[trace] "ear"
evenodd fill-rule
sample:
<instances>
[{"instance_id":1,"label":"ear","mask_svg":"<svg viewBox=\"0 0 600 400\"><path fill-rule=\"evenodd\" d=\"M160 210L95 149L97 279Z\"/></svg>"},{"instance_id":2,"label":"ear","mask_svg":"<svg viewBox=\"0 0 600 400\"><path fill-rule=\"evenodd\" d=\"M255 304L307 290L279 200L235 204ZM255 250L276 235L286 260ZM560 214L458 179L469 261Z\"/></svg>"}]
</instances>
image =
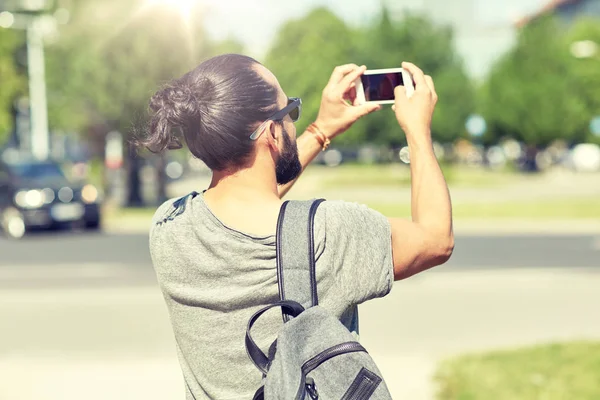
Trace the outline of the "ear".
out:
<instances>
[{"instance_id":1,"label":"ear","mask_svg":"<svg viewBox=\"0 0 600 400\"><path fill-rule=\"evenodd\" d=\"M272 121L268 121L267 125L265 128L265 135L267 138L267 142L272 151L278 152L279 150L280 133L277 128L277 124Z\"/></svg>"}]
</instances>

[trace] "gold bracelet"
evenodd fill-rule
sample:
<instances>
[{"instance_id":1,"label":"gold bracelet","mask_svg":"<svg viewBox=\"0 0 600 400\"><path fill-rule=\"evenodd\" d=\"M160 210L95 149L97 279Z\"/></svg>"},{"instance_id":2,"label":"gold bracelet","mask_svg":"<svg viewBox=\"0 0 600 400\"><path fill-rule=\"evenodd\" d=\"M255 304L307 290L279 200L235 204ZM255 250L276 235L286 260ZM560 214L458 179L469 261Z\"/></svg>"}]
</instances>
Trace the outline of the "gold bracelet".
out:
<instances>
[{"instance_id":1,"label":"gold bracelet","mask_svg":"<svg viewBox=\"0 0 600 400\"><path fill-rule=\"evenodd\" d=\"M329 146L331 142L329 138L319 129L315 123L311 123L307 128L307 131L311 132L316 138L319 143L322 147L322 151L326 151Z\"/></svg>"}]
</instances>

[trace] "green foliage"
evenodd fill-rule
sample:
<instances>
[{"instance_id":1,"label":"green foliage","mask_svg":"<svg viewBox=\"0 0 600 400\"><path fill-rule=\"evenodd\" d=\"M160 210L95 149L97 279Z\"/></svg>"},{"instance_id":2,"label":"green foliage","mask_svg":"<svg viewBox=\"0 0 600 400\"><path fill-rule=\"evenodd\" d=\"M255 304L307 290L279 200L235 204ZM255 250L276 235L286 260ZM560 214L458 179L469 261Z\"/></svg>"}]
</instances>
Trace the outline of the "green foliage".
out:
<instances>
[{"instance_id":1,"label":"green foliage","mask_svg":"<svg viewBox=\"0 0 600 400\"><path fill-rule=\"evenodd\" d=\"M373 68L382 68L398 66L404 61L410 61L416 64L427 74L432 76L435 82L439 99L432 125L432 134L435 139L442 142L450 142L460 137L464 130L464 124L467 117L474 109L474 92L460 60L454 51L453 32L448 26L437 26L431 21L423 16L407 14L398 23L392 23L384 7L379 23L365 33L366 42L364 47L368 50L366 63ZM370 119L369 131L374 132L380 131L380 142L396 145L405 143L404 137L398 134L399 130L394 119L386 115L379 115ZM367 45L376 42L378 46Z\"/></svg>"},{"instance_id":2,"label":"green foliage","mask_svg":"<svg viewBox=\"0 0 600 400\"><path fill-rule=\"evenodd\" d=\"M480 355L465 356L442 363L436 376L440 389L437 398L441 400L474 400L483 399L487 400L506 399L534 400L541 399L550 400L567 399L590 400L600 398L600 344L592 342L576 342L541 346L510 351L501 351Z\"/></svg>"},{"instance_id":3,"label":"green foliage","mask_svg":"<svg viewBox=\"0 0 600 400\"><path fill-rule=\"evenodd\" d=\"M190 64L183 50L181 33L177 28L183 25L164 10L149 12L131 19L133 9L120 6L114 1L109 8L104 1L102 10L110 10L110 14L90 26L85 22L92 20L91 16L100 13L100 7L89 2L81 2L71 26L63 32L63 38L58 45L48 49L48 75L49 97L55 99L51 103L51 127L81 128L95 118L105 120L113 129L128 130L133 116L142 112L152 92L161 81L174 77ZM117 28L109 29L108 22Z\"/></svg>"},{"instance_id":4,"label":"green foliage","mask_svg":"<svg viewBox=\"0 0 600 400\"><path fill-rule=\"evenodd\" d=\"M490 130L486 137L487 141L494 141L503 136L511 136L530 145L544 146L559 138L572 142L584 140L586 126L589 120L586 116L586 102L577 89L579 85L577 77L573 70L574 59L570 53L568 43L558 23L551 17L543 17L525 26L519 34L516 46L503 57L493 68L484 90L483 112L489 124Z\"/></svg>"},{"instance_id":5,"label":"green foliage","mask_svg":"<svg viewBox=\"0 0 600 400\"><path fill-rule=\"evenodd\" d=\"M21 47L24 41L24 35L20 32L0 28L0 126L0 147L7 138L13 127L13 106L18 94L23 94L26 90L25 79L16 66L16 50Z\"/></svg>"},{"instance_id":6,"label":"green foliage","mask_svg":"<svg viewBox=\"0 0 600 400\"><path fill-rule=\"evenodd\" d=\"M52 100L50 111L51 126L55 128L84 129L101 123L103 133L113 128L125 133L131 132L134 124L142 124L147 116L147 105L151 96L162 84L181 75L197 65L201 60L213 55L230 51L242 52L241 46L231 39L223 43L210 42L202 29L200 16L189 16L195 23L187 22L176 10L166 7L143 8L140 2L121 2L117 0L110 0L100 3L90 0L79 0L73 10L74 18L70 25L63 30L61 41L48 49L48 78L49 96Z\"/></svg>"},{"instance_id":7,"label":"green foliage","mask_svg":"<svg viewBox=\"0 0 600 400\"><path fill-rule=\"evenodd\" d=\"M460 61L454 53L452 31L446 27L438 27L424 17L409 15L398 21L392 19L386 8L382 8L381 15L366 27L356 28L349 27L327 8L319 8L300 19L288 22L280 32L266 59L266 64L279 79L282 86L287 93L302 96L304 104L304 116L298 127L299 132L316 118L322 92L335 66L350 63L363 64L372 69L399 67L403 61L411 61L417 64L428 74L434 77L440 101L434 118L432 130L435 138L441 141L451 141L462 135L465 120L474 108L474 93ZM389 106L382 110L361 120L345 134L336 139L337 145L349 145L367 142L395 146L403 144L405 140Z\"/></svg>"},{"instance_id":8,"label":"green foliage","mask_svg":"<svg viewBox=\"0 0 600 400\"><path fill-rule=\"evenodd\" d=\"M572 68L573 74L576 78L575 86L570 90L578 95L585 104L586 108L582 115L584 122L589 122L593 118L600 115L600 19L596 18L587 17L579 20L572 26L567 35L567 43L574 43L580 41L590 41L595 42L599 49L591 57L580 59L574 59L572 63ZM591 134L586 123L584 139L589 142L594 142L600 144L600 138Z\"/></svg>"},{"instance_id":9,"label":"green foliage","mask_svg":"<svg viewBox=\"0 0 600 400\"><path fill-rule=\"evenodd\" d=\"M266 57L265 66L271 70L279 80L281 86L288 96L301 97L303 101L303 115L297 126L298 132L302 132L316 117L319 109L322 92L335 66L350 63L353 59L352 31L346 26L342 20L326 8L317 8L304 17L296 20L289 21L279 32L273 45Z\"/></svg>"},{"instance_id":10,"label":"green foliage","mask_svg":"<svg viewBox=\"0 0 600 400\"><path fill-rule=\"evenodd\" d=\"M288 95L302 97L304 114L297 127L300 132L317 117L322 92L335 66L349 63L364 64L370 69L397 67L403 61L412 61L434 78L439 99L432 125L432 134L439 142L450 142L465 136L464 121L476 109L485 116L489 128L483 142L492 143L505 136L510 136L535 146L543 146L559 138L572 142L600 140L589 133L589 121L600 112L600 53L588 59L577 59L568 51L571 43L587 39L600 44L600 24L597 19L581 19L565 32L551 17L539 18L520 30L516 46L498 61L477 94L455 49L451 27L436 24L422 15L405 14L396 18L383 6L380 15L360 26L349 26L328 8L316 8L306 15L286 23L277 35L264 64L273 71ZM100 143L104 133L115 128L128 133L133 122L143 123L149 98L161 84L180 75L211 56L228 52L243 53L243 47L233 39L218 43L209 39L203 28L202 15L191 15L189 22L169 7L143 7L144 1L95 0L74 0L70 2L71 22L61 27L59 40L46 46L50 128L55 130L80 131L93 141L96 134ZM23 43L23 32L0 29L0 142L12 126L12 105L16 95L26 93L26 79L15 65L15 52ZM382 110L361 120L345 134L336 139L336 145L352 146L363 142L397 147L406 143L389 105Z\"/></svg>"}]
</instances>

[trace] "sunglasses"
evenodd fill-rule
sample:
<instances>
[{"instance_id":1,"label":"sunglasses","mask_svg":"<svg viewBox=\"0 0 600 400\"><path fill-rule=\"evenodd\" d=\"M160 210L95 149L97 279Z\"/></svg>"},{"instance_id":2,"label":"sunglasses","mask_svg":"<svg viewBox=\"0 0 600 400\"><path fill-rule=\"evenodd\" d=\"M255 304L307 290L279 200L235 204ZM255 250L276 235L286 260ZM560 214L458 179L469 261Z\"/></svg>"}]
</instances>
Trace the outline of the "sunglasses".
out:
<instances>
[{"instance_id":1,"label":"sunglasses","mask_svg":"<svg viewBox=\"0 0 600 400\"><path fill-rule=\"evenodd\" d=\"M266 126L268 121L279 121L283 119L288 114L293 122L297 122L301 115L302 102L300 98L295 98L291 97L293 98L288 98L288 102L287 106L282 109L278 111L266 120L254 131L250 137L251 140L256 140L260 135Z\"/></svg>"}]
</instances>

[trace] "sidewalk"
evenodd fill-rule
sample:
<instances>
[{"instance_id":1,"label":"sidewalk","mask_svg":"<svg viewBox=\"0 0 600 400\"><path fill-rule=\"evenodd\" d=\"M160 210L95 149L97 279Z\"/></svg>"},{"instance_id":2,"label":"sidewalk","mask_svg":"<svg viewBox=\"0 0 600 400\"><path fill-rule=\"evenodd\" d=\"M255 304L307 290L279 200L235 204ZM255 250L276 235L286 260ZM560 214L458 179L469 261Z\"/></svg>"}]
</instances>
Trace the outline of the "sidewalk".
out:
<instances>
[{"instance_id":1,"label":"sidewalk","mask_svg":"<svg viewBox=\"0 0 600 400\"><path fill-rule=\"evenodd\" d=\"M523 269L447 272L441 267L395 284L389 296L360 305L361 341L377 362L395 399L434 400L435 386L431 379L439 361L447 357L468 352L578 339L600 339L600 320L595 318L600 300L600 271L577 269ZM0 344L0 398L14 400L76 400L85 392L86 399L137 400L182 399L183 386L167 311L159 290L154 285L141 287L24 290L13 288L0 291L0 320L7 321Z\"/></svg>"},{"instance_id":2,"label":"sidewalk","mask_svg":"<svg viewBox=\"0 0 600 400\"><path fill-rule=\"evenodd\" d=\"M600 340L600 319L592 317L597 314L596 305L600 303L600 273L594 270L576 269L526 269L483 271L447 272L442 268L396 283L390 295L383 299L372 301L360 307L361 341L378 363L395 399L434 400L436 388L433 376L439 362L444 359L467 352L477 352L578 339Z\"/></svg>"},{"instance_id":3,"label":"sidewalk","mask_svg":"<svg viewBox=\"0 0 600 400\"><path fill-rule=\"evenodd\" d=\"M593 219L579 220L518 220L508 219L474 220L454 220L454 231L456 235L519 235L523 234L556 235L600 235L600 220ZM103 222L103 231L112 234L118 233L127 234L148 234L152 217L132 216L123 218L108 218Z\"/></svg>"}]
</instances>

